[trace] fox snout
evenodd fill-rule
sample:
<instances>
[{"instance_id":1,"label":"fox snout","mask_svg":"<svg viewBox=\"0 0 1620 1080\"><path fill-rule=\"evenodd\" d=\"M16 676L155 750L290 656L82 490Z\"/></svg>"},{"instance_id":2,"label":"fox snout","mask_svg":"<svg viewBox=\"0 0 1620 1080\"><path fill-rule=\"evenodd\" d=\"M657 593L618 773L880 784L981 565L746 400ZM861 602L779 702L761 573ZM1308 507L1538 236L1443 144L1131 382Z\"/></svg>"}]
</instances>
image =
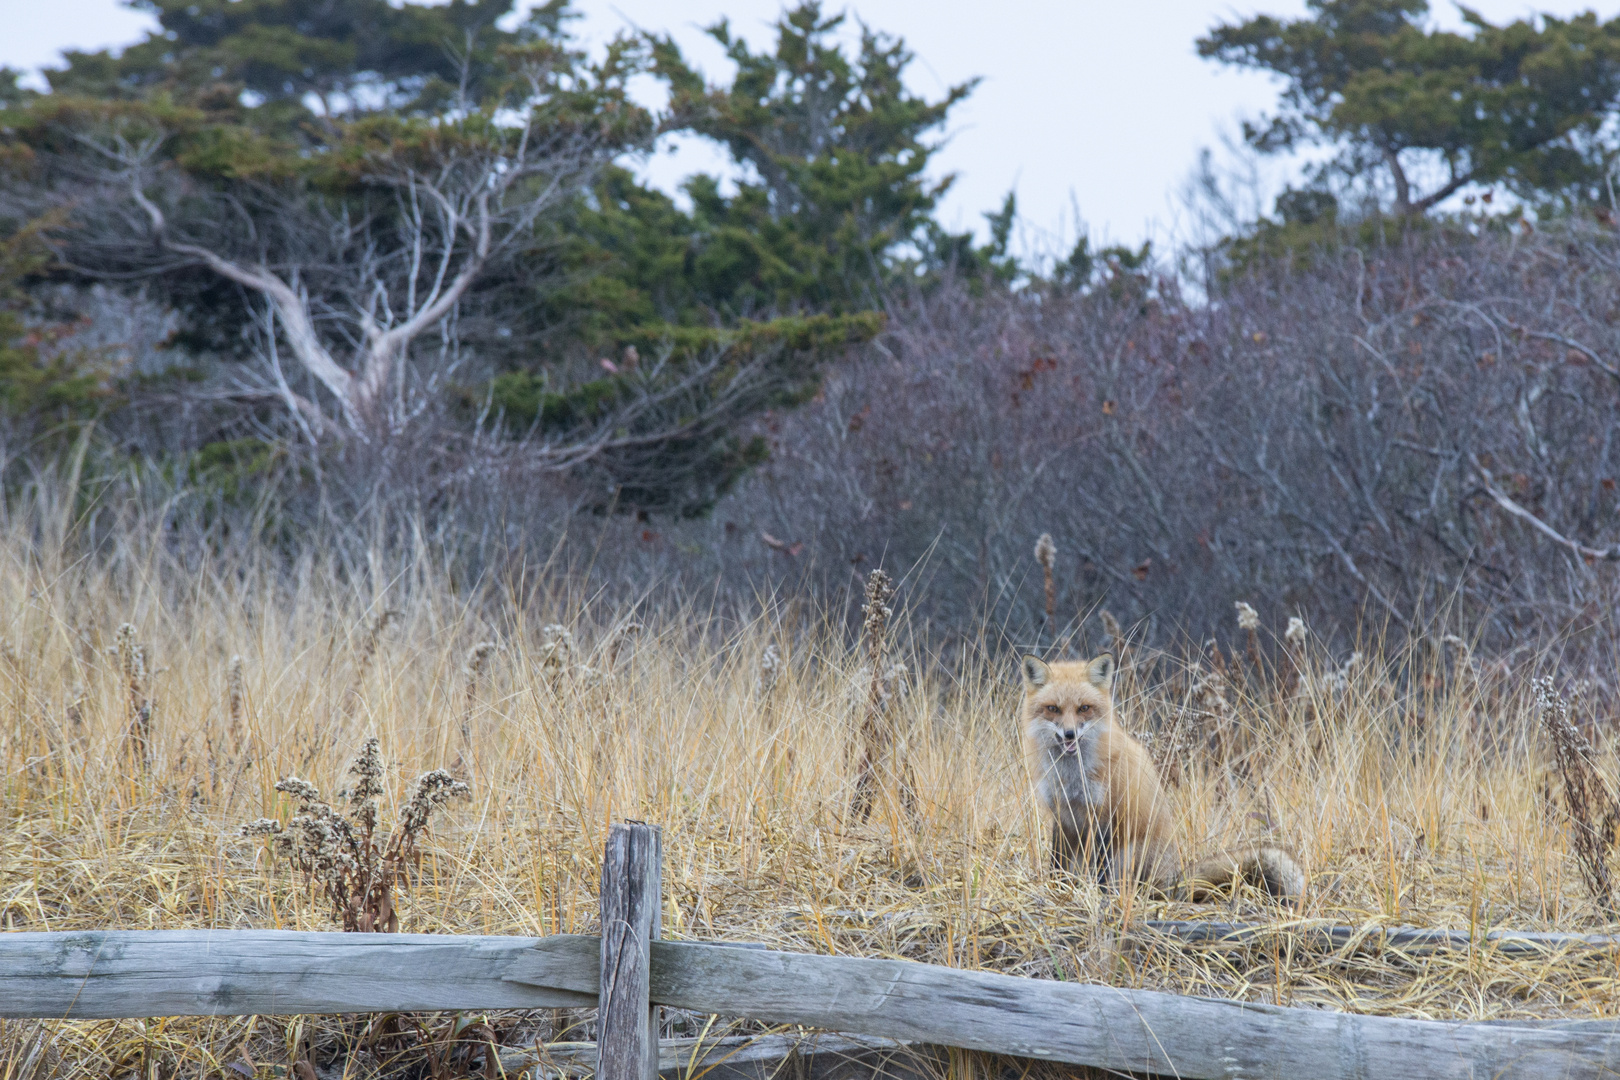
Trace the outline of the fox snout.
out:
<instances>
[{"instance_id":1,"label":"fox snout","mask_svg":"<svg viewBox=\"0 0 1620 1080\"><path fill-rule=\"evenodd\" d=\"M1059 729L1059 745L1062 753L1066 755L1077 753L1079 744L1079 731L1073 728Z\"/></svg>"}]
</instances>

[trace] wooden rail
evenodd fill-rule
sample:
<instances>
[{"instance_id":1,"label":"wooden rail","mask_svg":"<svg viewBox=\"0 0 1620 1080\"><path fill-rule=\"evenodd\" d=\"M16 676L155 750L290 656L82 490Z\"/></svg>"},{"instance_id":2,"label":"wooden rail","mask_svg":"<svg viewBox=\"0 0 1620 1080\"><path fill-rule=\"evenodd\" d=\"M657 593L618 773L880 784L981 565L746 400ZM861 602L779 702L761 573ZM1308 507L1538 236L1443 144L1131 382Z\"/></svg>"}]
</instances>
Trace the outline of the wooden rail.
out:
<instances>
[{"instance_id":1,"label":"wooden rail","mask_svg":"<svg viewBox=\"0 0 1620 1080\"><path fill-rule=\"evenodd\" d=\"M1143 920L1124 930L1127 937L1140 941L1162 936L1190 944L1242 947L1283 942L1313 950L1371 953L1394 951L1416 955L1477 950L1513 957L1543 957L1563 951L1612 951L1620 958L1620 935L1559 933L1496 929L1480 932L1370 923L1354 926L1302 920L1296 922L1263 924L1208 921ZM924 929L940 921L926 911L889 910L885 911L834 908L811 912L793 912L791 918L807 923L817 920L861 923L892 928ZM1059 930L1056 935L1060 941L1082 937Z\"/></svg>"},{"instance_id":2,"label":"wooden rail","mask_svg":"<svg viewBox=\"0 0 1620 1080\"><path fill-rule=\"evenodd\" d=\"M603 890L608 939L572 935L530 938L233 931L158 931L0 934L0 1017L82 1018L544 1008L598 1005L606 1019L597 1076L604 1080L653 1080L662 1064L647 1009L659 1005L911 1043L950 1046L1131 1072L1190 1077L1314 1077L1320 1080L1370 1080L1378 1076L1608 1078L1620 1073L1620 1025L1613 1021L1453 1023L1344 1014L959 970L904 961L803 954L654 939L658 920L644 904L656 884L657 831L629 825L607 859Z\"/></svg>"}]
</instances>

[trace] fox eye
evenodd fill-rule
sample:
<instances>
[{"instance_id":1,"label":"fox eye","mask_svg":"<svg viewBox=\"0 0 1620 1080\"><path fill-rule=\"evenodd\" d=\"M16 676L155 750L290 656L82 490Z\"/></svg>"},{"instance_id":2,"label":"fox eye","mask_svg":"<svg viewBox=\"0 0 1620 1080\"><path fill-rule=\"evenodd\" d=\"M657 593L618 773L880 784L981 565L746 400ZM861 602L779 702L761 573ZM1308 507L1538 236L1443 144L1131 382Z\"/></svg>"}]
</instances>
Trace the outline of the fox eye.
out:
<instances>
[{"instance_id":1,"label":"fox eye","mask_svg":"<svg viewBox=\"0 0 1620 1080\"><path fill-rule=\"evenodd\" d=\"M1044 713L1050 716L1056 716L1061 713L1061 709L1056 704L1049 704L1044 707Z\"/></svg>"},{"instance_id":2,"label":"fox eye","mask_svg":"<svg viewBox=\"0 0 1620 1080\"><path fill-rule=\"evenodd\" d=\"M1092 711L1092 706L1088 704L1083 704L1078 707L1078 712L1083 715Z\"/></svg>"}]
</instances>

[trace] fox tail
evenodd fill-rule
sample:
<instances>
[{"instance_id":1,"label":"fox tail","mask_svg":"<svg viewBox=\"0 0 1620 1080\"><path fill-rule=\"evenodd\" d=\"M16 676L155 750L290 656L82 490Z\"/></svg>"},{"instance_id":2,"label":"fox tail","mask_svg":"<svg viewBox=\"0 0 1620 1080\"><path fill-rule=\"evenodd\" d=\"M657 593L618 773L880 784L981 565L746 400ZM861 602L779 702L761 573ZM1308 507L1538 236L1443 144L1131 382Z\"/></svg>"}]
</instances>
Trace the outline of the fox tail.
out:
<instances>
[{"instance_id":1,"label":"fox tail","mask_svg":"<svg viewBox=\"0 0 1620 1080\"><path fill-rule=\"evenodd\" d=\"M1186 877L1189 898L1197 903L1217 899L1240 883L1264 889L1271 897L1292 904L1298 904L1306 892L1307 878L1298 860L1288 849L1271 845L1255 845L1229 850L1198 861L1189 871Z\"/></svg>"}]
</instances>

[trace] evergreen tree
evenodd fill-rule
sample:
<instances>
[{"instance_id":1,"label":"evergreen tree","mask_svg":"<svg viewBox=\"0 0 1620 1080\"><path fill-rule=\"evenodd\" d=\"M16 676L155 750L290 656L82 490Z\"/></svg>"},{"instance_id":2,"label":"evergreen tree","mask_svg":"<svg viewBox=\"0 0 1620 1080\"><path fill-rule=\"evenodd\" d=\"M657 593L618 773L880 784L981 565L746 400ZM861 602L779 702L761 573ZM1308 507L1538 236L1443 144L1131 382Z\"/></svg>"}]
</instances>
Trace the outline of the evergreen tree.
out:
<instances>
[{"instance_id":1,"label":"evergreen tree","mask_svg":"<svg viewBox=\"0 0 1620 1080\"><path fill-rule=\"evenodd\" d=\"M1244 127L1249 144L1268 154L1311 143L1338 147L1339 155L1316 172L1319 184L1328 184L1334 174L1360 180L1382 179L1397 215L1422 215L1468 184L1503 184L1526 200L1578 203L1602 192L1615 150L1605 131L1620 96L1620 17L1604 23L1590 12L1566 20L1548 16L1496 26L1468 8L1460 9L1471 30L1466 34L1424 28L1427 0L1308 0L1309 17L1290 21L1266 15L1218 26L1198 42L1200 54L1220 62L1275 73L1287 82L1278 111L1266 123Z\"/></svg>"}]
</instances>

